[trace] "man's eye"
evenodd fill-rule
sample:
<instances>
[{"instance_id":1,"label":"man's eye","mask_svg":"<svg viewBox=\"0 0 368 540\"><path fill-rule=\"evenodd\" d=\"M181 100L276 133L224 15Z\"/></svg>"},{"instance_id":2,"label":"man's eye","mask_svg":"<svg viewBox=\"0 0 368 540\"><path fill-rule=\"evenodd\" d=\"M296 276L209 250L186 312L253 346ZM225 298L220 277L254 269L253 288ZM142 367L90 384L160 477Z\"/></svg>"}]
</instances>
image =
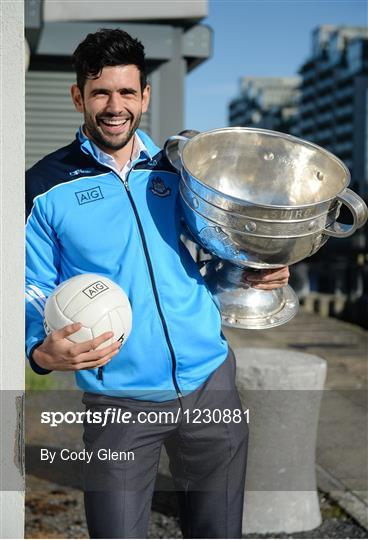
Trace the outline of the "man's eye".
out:
<instances>
[{"instance_id":1,"label":"man's eye","mask_svg":"<svg viewBox=\"0 0 368 540\"><path fill-rule=\"evenodd\" d=\"M136 94L137 93L133 90L123 90L122 92L121 90L121 95L126 96L135 96Z\"/></svg>"}]
</instances>

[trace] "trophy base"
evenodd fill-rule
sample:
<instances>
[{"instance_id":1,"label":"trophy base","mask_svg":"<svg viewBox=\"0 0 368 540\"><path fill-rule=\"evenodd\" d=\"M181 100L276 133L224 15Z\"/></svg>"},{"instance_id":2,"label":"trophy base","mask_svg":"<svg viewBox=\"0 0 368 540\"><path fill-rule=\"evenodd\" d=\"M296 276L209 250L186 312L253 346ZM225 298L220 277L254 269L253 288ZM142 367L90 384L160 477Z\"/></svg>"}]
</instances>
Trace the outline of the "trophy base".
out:
<instances>
[{"instance_id":1,"label":"trophy base","mask_svg":"<svg viewBox=\"0 0 368 540\"><path fill-rule=\"evenodd\" d=\"M267 291L254 288L240 281L243 270L229 263L212 264L212 262L207 265L207 271L205 277L206 282L222 315L222 321L224 326L246 329L263 329L272 328L286 323L296 315L299 307L299 303L297 295L289 285L284 287Z\"/></svg>"},{"instance_id":2,"label":"trophy base","mask_svg":"<svg viewBox=\"0 0 368 540\"><path fill-rule=\"evenodd\" d=\"M297 313L299 304L297 296L289 285L280 289L276 289L273 291L263 291L250 288L233 290L234 295L233 302L229 302L229 291L215 295L215 301L218 302L222 317L222 322L224 326L246 329L266 329L275 327L286 323L294 317ZM275 298L278 303L278 309L272 309L267 312L267 307L274 302ZM260 309L263 315L258 314ZM250 304L254 309L250 309ZM243 298L244 304L241 303Z\"/></svg>"}]
</instances>

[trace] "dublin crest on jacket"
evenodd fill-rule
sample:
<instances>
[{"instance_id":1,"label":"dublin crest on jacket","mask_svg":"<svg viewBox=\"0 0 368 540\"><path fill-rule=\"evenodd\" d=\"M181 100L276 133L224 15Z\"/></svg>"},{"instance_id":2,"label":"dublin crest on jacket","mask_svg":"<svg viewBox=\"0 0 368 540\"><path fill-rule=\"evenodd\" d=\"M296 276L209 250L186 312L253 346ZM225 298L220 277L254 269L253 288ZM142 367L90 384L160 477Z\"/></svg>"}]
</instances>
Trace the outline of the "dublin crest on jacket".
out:
<instances>
[{"instance_id":1,"label":"dublin crest on jacket","mask_svg":"<svg viewBox=\"0 0 368 540\"><path fill-rule=\"evenodd\" d=\"M171 188L170 188L166 186L165 185L163 181L160 177L157 176L152 178L152 186L148 189L150 189L152 193L160 197L165 197L171 194Z\"/></svg>"}]
</instances>

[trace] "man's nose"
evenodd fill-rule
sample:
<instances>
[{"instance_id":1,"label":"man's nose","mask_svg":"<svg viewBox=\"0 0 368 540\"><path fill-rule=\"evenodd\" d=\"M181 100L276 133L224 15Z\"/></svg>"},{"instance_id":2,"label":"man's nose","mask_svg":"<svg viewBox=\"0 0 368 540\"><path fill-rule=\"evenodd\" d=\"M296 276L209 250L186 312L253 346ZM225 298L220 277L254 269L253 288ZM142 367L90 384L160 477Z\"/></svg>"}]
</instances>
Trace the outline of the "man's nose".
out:
<instances>
[{"instance_id":1,"label":"man's nose","mask_svg":"<svg viewBox=\"0 0 368 540\"><path fill-rule=\"evenodd\" d=\"M116 114L122 112L124 108L124 100L122 96L118 93L111 93L107 104L107 110L112 113Z\"/></svg>"}]
</instances>

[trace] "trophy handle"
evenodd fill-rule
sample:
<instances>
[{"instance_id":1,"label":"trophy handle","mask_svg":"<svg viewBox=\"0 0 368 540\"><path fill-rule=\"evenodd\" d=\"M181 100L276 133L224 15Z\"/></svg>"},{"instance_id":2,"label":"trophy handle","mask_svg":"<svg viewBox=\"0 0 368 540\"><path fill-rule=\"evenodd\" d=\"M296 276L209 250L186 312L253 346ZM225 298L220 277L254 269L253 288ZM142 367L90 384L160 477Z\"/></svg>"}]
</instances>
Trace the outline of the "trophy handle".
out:
<instances>
[{"instance_id":1,"label":"trophy handle","mask_svg":"<svg viewBox=\"0 0 368 540\"><path fill-rule=\"evenodd\" d=\"M187 141L196 135L201 132L194 130L185 130L176 135L171 137L166 140L164 147L165 154L171 164L176 170L180 172L182 167L181 155L183 148Z\"/></svg>"},{"instance_id":2,"label":"trophy handle","mask_svg":"<svg viewBox=\"0 0 368 540\"><path fill-rule=\"evenodd\" d=\"M337 196L337 200L341 203L346 205L351 212L353 217L353 224L344 224L339 222L335 222L323 230L323 233L329 236L338 237L347 237L353 234L356 230L364 225L367 220L368 214L368 210L366 205L360 196L348 188L344 192L344 193Z\"/></svg>"}]
</instances>

